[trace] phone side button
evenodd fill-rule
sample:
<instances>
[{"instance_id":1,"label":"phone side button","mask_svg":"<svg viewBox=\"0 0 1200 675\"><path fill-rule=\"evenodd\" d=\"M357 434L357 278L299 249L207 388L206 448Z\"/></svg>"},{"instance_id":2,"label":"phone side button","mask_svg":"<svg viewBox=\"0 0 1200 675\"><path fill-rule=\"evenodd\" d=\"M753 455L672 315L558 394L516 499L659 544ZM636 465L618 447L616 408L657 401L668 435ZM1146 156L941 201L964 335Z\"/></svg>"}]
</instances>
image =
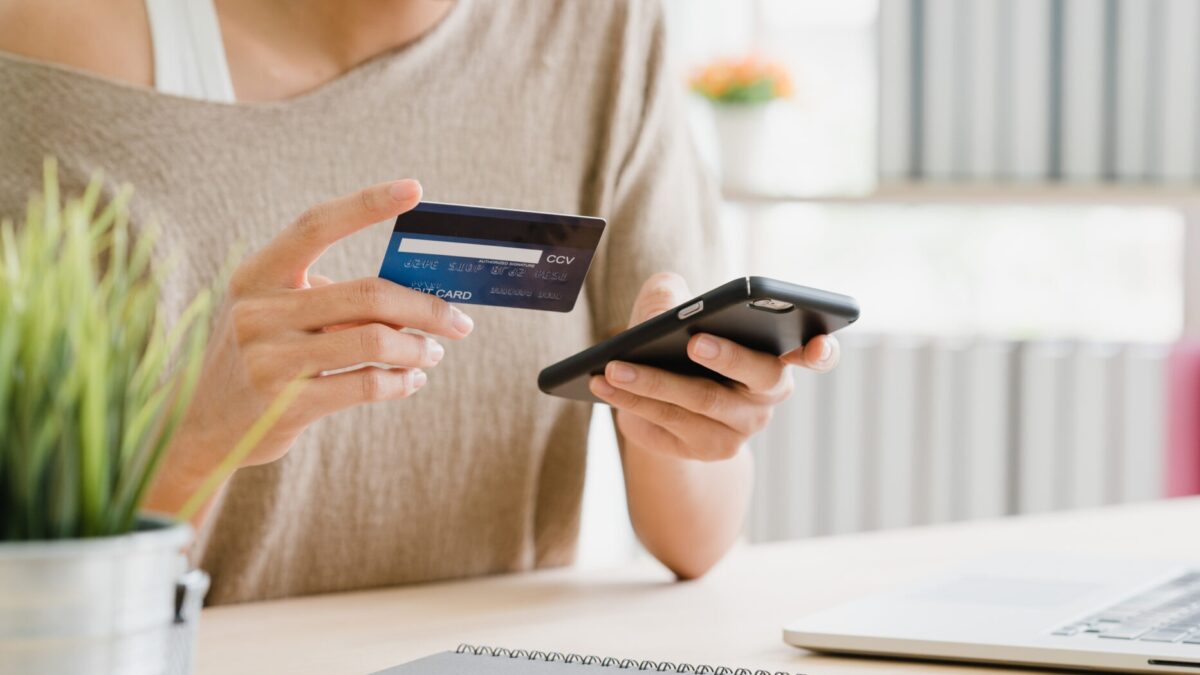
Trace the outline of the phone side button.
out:
<instances>
[{"instance_id":1,"label":"phone side button","mask_svg":"<svg viewBox=\"0 0 1200 675\"><path fill-rule=\"evenodd\" d=\"M702 311L704 306L702 300L700 300L687 306L678 311L677 316L678 319L683 320Z\"/></svg>"}]
</instances>

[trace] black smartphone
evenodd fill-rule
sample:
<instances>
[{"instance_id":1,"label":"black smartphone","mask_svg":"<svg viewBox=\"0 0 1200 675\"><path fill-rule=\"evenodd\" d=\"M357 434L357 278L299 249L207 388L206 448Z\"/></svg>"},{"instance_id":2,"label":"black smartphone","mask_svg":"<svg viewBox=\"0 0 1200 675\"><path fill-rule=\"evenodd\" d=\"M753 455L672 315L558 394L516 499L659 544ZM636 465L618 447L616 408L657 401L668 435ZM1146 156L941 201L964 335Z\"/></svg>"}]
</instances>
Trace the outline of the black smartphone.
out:
<instances>
[{"instance_id":1,"label":"black smartphone","mask_svg":"<svg viewBox=\"0 0 1200 675\"><path fill-rule=\"evenodd\" d=\"M544 369L539 373L538 386L546 394L598 403L588 387L590 376L602 374L608 362L618 360L661 368L680 374L702 376L718 381L727 381L725 377L690 360L685 347L693 334L706 333L726 338L755 350L781 355L801 347L814 337L844 328L858 319L859 307L856 300L848 296L763 277L750 276L738 278Z\"/></svg>"}]
</instances>

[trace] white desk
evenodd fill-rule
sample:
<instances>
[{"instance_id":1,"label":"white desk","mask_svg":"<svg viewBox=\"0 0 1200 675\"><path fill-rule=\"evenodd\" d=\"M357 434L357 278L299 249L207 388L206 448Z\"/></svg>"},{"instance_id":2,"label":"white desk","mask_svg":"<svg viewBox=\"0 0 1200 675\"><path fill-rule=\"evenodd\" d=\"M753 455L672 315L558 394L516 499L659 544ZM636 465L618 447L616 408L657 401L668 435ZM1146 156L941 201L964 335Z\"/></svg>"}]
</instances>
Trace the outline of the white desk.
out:
<instances>
[{"instance_id":1,"label":"white desk","mask_svg":"<svg viewBox=\"0 0 1200 675\"><path fill-rule=\"evenodd\" d=\"M675 584L661 567L648 563L602 571L563 570L215 608L202 612L198 662L199 674L364 674L465 643L758 668L821 675L868 673L997 673L997 669L816 656L783 644L780 626L791 618L929 574L973 557L1003 551L1091 552L1141 558L1200 559L1200 498L1089 511L894 531L739 548L704 580Z\"/></svg>"}]
</instances>

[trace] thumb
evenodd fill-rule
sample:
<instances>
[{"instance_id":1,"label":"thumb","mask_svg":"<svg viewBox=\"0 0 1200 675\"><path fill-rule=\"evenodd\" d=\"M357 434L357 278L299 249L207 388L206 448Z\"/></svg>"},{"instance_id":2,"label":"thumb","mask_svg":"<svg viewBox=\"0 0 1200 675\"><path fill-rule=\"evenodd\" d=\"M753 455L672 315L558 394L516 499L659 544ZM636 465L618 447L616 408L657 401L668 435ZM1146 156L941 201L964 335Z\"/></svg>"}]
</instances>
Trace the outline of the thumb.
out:
<instances>
[{"instance_id":1,"label":"thumb","mask_svg":"<svg viewBox=\"0 0 1200 675\"><path fill-rule=\"evenodd\" d=\"M414 180L401 180L376 185L310 208L289 226L285 228L245 263L238 271L261 286L273 287L280 284L293 288L302 288L307 270L327 249L339 240L367 227L411 210L419 203L422 193L420 184Z\"/></svg>"},{"instance_id":2,"label":"thumb","mask_svg":"<svg viewBox=\"0 0 1200 675\"><path fill-rule=\"evenodd\" d=\"M668 310L688 299L691 295L685 280L679 274L669 273L659 273L650 277L643 285L635 301L630 322L630 326L636 325Z\"/></svg>"}]
</instances>

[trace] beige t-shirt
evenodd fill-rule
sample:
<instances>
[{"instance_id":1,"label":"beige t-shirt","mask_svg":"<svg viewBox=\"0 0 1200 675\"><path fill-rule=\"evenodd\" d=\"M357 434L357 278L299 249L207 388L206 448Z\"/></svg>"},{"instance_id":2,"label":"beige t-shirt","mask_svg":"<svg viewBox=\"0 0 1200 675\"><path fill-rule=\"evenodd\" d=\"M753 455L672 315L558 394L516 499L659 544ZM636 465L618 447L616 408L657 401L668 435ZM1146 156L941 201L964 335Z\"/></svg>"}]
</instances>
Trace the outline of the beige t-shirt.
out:
<instances>
[{"instance_id":1,"label":"beige t-shirt","mask_svg":"<svg viewBox=\"0 0 1200 675\"><path fill-rule=\"evenodd\" d=\"M213 575L210 603L225 603L530 569L570 563L577 537L590 405L545 396L535 386L539 369L587 346L626 322L641 281L656 271L678 271L700 292L719 280L714 198L695 158L682 117L680 85L664 69L663 19L657 2L515 2L508 0L459 0L446 19L425 37L400 50L381 56L308 94L277 103L228 105L172 97L57 66L0 54L0 214L20 216L28 193L38 186L43 155L56 156L67 188L80 188L94 170L135 186L135 220L156 219L164 231L164 249L182 252L180 267L171 272L165 305L175 315L187 297L214 277L236 242L256 249L310 205L379 181L416 176L429 200L604 216L610 222L580 301L568 314L467 306L477 328L466 341L452 343L424 389L412 399L360 407L325 418L306 431L285 458L273 464L238 471L217 503L194 550L199 564ZM337 244L314 270L338 280L377 274L391 228L384 223Z\"/></svg>"}]
</instances>

